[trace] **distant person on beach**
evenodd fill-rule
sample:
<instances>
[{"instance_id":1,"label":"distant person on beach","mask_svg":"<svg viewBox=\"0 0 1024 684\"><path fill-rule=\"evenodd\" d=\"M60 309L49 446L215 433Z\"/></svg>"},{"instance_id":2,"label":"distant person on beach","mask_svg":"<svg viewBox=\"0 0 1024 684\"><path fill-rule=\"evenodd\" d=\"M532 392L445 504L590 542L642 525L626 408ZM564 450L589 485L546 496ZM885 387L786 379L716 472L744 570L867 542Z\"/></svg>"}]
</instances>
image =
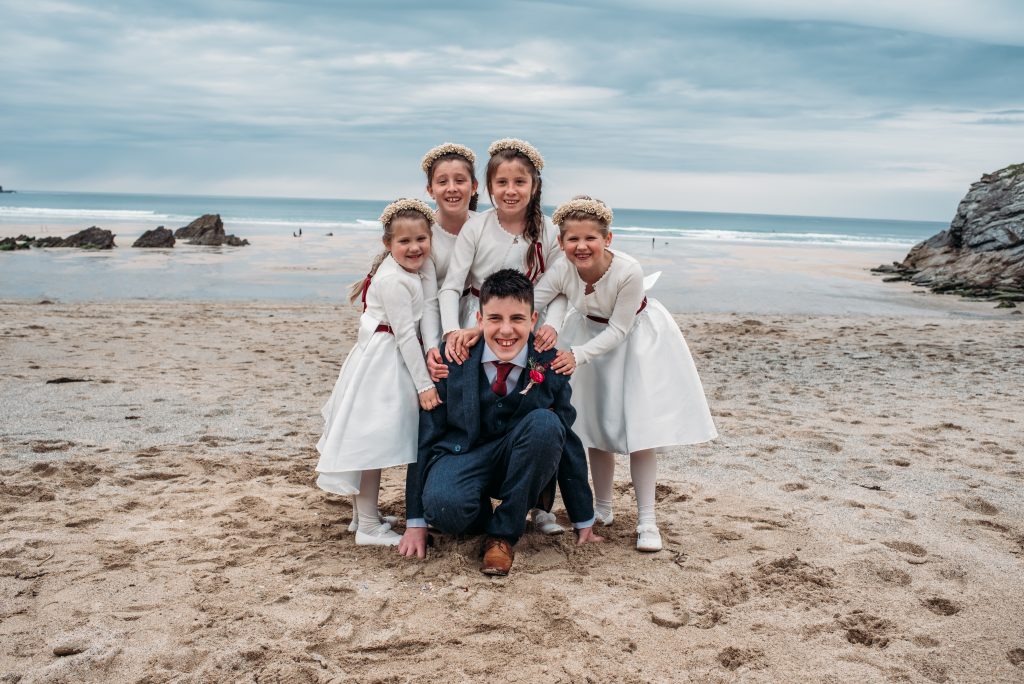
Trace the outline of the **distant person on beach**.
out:
<instances>
[{"instance_id":1,"label":"distant person on beach","mask_svg":"<svg viewBox=\"0 0 1024 684\"><path fill-rule=\"evenodd\" d=\"M513 138L503 138L492 143L487 150L490 156L486 170L486 186L493 208L475 216L465 224L456 241L446 276L438 294L446 360L460 365L468 356L469 348L480 338L476 314L479 309L480 284L489 275L503 268L512 268L524 273L531 282L536 282L551 264L562 258L554 225L542 214L541 201L543 158L537 149L528 142ZM545 313L544 324L535 332L537 351L552 349L557 341L557 327L565 316L566 303L564 298L556 298ZM530 511L534 522L550 535L565 532L549 511ZM430 367L434 380L445 376L448 366L431 362Z\"/></svg>"},{"instance_id":2,"label":"distant person on beach","mask_svg":"<svg viewBox=\"0 0 1024 684\"><path fill-rule=\"evenodd\" d=\"M657 453L660 448L709 441L717 434L691 354L676 322L657 300L646 298L643 272L637 260L622 252L611 249L613 212L603 202L581 195L557 208L553 217L566 258L555 263L537 284L535 305L541 308L561 294L574 306L561 329L560 346L572 350L554 361L553 371L572 371L572 402L578 414L574 428L588 450L594 487L596 520L604 525L613 524L612 497L616 453L628 454L638 513L636 548L641 551L659 551L663 546L655 515Z\"/></svg>"},{"instance_id":3,"label":"distant person on beach","mask_svg":"<svg viewBox=\"0 0 1024 684\"><path fill-rule=\"evenodd\" d=\"M444 143L429 150L422 159L421 166L427 178L426 191L436 203L436 221L432 230L431 258L436 274L438 289L443 285L458 236L467 221L477 215L478 183L475 173L475 155L469 147L454 143ZM427 357L427 363L432 375L446 371L440 354L436 349ZM462 288L462 299L471 296L468 286Z\"/></svg>"},{"instance_id":4,"label":"distant person on beach","mask_svg":"<svg viewBox=\"0 0 1024 684\"><path fill-rule=\"evenodd\" d=\"M353 526L356 545L396 546L402 538L390 528L392 521L381 519L378 506L381 468L416 462L418 410L431 411L441 403L425 364L424 352L418 339L424 308L424 279L434 279L433 271L422 269L429 261L434 212L420 200L404 199L389 204L381 216L385 250L375 259L366 278L352 285L350 302L362 298L363 307L357 341L343 365L331 396L322 410L326 429L316 446L319 454L317 486L331 493L353 496Z\"/></svg>"},{"instance_id":5,"label":"distant person on beach","mask_svg":"<svg viewBox=\"0 0 1024 684\"><path fill-rule=\"evenodd\" d=\"M578 534L578 544L602 541L593 531L593 498L587 479L586 459L581 442L572 429L575 413L570 401L569 377L548 371L554 361L569 353L537 349L532 331L538 317L533 304L533 289L528 278L515 269L502 269L490 276L481 284L477 317L485 343L474 345L462 365L451 365L449 375L437 384L442 402L437 410L420 412L418 461L408 468L406 490L407 528L398 549L403 556L425 558L428 524L447 534L484 534L482 573L505 576L512 567L515 544L525 531L527 511L542 499L549 510L556 478L570 519ZM502 501L492 510L491 498Z\"/></svg>"}]
</instances>

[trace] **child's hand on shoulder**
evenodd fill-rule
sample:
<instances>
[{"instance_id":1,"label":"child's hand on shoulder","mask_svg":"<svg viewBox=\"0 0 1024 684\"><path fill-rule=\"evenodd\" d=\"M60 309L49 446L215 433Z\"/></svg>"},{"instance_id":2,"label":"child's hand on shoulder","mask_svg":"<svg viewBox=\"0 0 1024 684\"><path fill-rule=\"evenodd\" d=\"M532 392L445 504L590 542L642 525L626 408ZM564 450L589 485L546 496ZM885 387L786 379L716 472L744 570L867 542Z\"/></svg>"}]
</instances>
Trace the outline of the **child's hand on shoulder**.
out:
<instances>
[{"instance_id":1,"label":"child's hand on shoulder","mask_svg":"<svg viewBox=\"0 0 1024 684\"><path fill-rule=\"evenodd\" d=\"M566 375L571 375L576 368L576 360L574 355L571 351L565 350L559 350L551 364L551 369L559 374Z\"/></svg>"},{"instance_id":2,"label":"child's hand on shoulder","mask_svg":"<svg viewBox=\"0 0 1024 684\"><path fill-rule=\"evenodd\" d=\"M420 392L418 396L421 409L428 411L432 410L442 403L437 392L436 388L432 387L430 389Z\"/></svg>"},{"instance_id":3,"label":"child's hand on shoulder","mask_svg":"<svg viewBox=\"0 0 1024 684\"><path fill-rule=\"evenodd\" d=\"M557 344L558 333L552 326L545 324L538 329L535 333L534 346L538 352L543 352L553 348Z\"/></svg>"}]
</instances>

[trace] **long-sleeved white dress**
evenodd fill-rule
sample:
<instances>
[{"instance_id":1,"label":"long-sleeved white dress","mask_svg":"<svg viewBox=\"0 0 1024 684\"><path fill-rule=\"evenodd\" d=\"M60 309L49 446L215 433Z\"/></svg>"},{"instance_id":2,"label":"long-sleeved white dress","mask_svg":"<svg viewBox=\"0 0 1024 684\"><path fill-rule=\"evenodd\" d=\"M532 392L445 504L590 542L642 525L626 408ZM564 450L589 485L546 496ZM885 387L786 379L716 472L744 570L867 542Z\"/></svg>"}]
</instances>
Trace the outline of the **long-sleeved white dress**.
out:
<instances>
[{"instance_id":1,"label":"long-sleeved white dress","mask_svg":"<svg viewBox=\"0 0 1024 684\"><path fill-rule=\"evenodd\" d=\"M366 292L366 308L360 317L358 339L342 367L332 393L321 412L325 420L325 431L316 445L319 454L317 485L329 492L345 494L357 494L362 471L412 463L417 460L418 393L434 386L427 371L423 349L418 339L419 327L424 310L424 291L434 284L424 282L434 278L432 267L415 274L406 271L389 255L380 265ZM380 325L389 325L393 333L377 331Z\"/></svg>"},{"instance_id":2,"label":"long-sleeved white dress","mask_svg":"<svg viewBox=\"0 0 1024 684\"><path fill-rule=\"evenodd\" d=\"M445 277L438 293L442 331L446 334L456 329L476 326L475 314L479 309L479 298L471 295L463 297L462 292L468 286L478 291L486 277L501 269L512 268L533 276L534 283L540 277L540 273L528 273L526 262L528 251L537 247L522 237L513 235L501 227L494 208L472 217L463 227L455 243ZM539 242L545 271L564 258L557 238L558 230L546 216L544 229ZM549 305L544 320L557 328L565 314L566 304L564 297L556 297Z\"/></svg>"},{"instance_id":3,"label":"long-sleeved white dress","mask_svg":"<svg viewBox=\"0 0 1024 684\"><path fill-rule=\"evenodd\" d=\"M585 284L572 263L565 259L552 266L536 286L535 303L540 308L560 294L566 294L572 307L561 329L558 346L571 349L578 365L571 379L572 402L578 413L573 428L585 446L625 454L645 449L704 442L718 436L697 371L684 337L671 315L657 300L645 298L643 270L633 256L611 249L613 262L588 295Z\"/></svg>"}]
</instances>

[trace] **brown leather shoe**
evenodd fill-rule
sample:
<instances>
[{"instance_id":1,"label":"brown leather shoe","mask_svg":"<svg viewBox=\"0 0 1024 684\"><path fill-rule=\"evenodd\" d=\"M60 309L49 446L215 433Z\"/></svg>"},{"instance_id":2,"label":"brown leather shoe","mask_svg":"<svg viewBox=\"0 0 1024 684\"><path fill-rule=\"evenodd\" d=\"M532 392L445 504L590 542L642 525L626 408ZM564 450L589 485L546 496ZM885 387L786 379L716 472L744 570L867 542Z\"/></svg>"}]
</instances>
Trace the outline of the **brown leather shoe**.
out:
<instances>
[{"instance_id":1,"label":"brown leather shoe","mask_svg":"<svg viewBox=\"0 0 1024 684\"><path fill-rule=\"evenodd\" d=\"M496 537L487 537L484 542L484 552L481 570L484 574L498 576L506 576L509 572L513 563L514 552L510 543L504 539Z\"/></svg>"}]
</instances>

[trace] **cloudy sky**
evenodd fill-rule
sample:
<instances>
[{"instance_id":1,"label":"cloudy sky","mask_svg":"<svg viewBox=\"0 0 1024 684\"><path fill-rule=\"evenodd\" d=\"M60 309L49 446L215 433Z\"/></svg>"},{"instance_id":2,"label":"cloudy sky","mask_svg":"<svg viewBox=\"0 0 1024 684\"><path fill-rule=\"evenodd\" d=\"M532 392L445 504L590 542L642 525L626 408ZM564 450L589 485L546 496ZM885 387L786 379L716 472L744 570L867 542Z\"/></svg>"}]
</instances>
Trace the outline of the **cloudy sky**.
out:
<instances>
[{"instance_id":1,"label":"cloudy sky","mask_svg":"<svg viewBox=\"0 0 1024 684\"><path fill-rule=\"evenodd\" d=\"M34 189L386 199L423 192L418 160L432 145L449 140L466 143L483 155L490 140L507 136L529 139L546 155L545 201L551 204L583 191L623 207L949 220L966 188L983 173L1024 159L1024 4L1016 0L695 0L612 2L333 2L329 0L266 1L84 2L0 0L0 185Z\"/></svg>"}]
</instances>

